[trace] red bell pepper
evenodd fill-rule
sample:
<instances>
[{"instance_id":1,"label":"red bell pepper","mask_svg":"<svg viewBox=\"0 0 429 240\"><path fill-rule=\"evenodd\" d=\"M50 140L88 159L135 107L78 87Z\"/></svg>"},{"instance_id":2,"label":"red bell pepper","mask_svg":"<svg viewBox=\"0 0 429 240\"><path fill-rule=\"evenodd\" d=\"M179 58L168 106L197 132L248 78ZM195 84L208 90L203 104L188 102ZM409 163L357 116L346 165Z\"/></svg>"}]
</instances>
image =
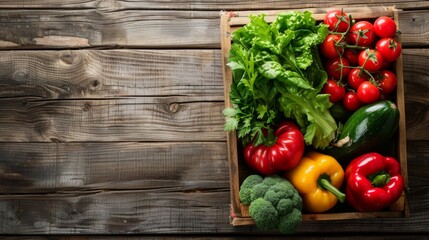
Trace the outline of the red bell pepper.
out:
<instances>
[{"instance_id":1,"label":"red bell pepper","mask_svg":"<svg viewBox=\"0 0 429 240\"><path fill-rule=\"evenodd\" d=\"M389 157L385 157L377 153L372 152L360 156L351 161L349 165L347 166L345 174L346 184L346 198L349 204L357 210L364 212L378 211L395 203L402 194L404 186L404 180L401 174L400 164L395 158Z\"/></svg>"},{"instance_id":2,"label":"red bell pepper","mask_svg":"<svg viewBox=\"0 0 429 240\"><path fill-rule=\"evenodd\" d=\"M280 171L284 171L292 169L297 166L304 152L305 144L303 135L299 127L294 123L289 121L285 121L278 126L274 133L274 139L271 144L261 144L257 146L253 145L253 143L248 143L244 149L244 157L248 165L262 174L267 175L275 174Z\"/></svg>"}]
</instances>

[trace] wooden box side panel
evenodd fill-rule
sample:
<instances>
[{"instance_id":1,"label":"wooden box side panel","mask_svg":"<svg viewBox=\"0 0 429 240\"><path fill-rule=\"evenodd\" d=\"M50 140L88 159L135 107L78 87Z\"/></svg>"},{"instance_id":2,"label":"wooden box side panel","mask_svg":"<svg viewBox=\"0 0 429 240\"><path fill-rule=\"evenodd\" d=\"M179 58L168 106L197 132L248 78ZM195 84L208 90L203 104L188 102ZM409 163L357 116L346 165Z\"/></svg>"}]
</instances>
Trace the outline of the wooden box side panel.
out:
<instances>
[{"instance_id":1,"label":"wooden box side panel","mask_svg":"<svg viewBox=\"0 0 429 240\"><path fill-rule=\"evenodd\" d=\"M265 18L268 22L272 22L277 14L285 11L279 10L272 11L253 11L225 12L221 14L221 34L222 62L224 85L225 107L231 107L229 96L230 85L232 82L232 74L230 70L227 66L228 54L231 47L231 36L232 32L249 22L249 15L265 14ZM243 163L240 164L237 147L237 137L235 132L227 132L228 154L228 158L230 170L231 204L231 223L234 225L250 225L255 223L249 215L248 206L240 204L239 195L240 178L245 176L240 176L240 169ZM397 143L398 148L396 153L397 157L400 162L405 182L406 190L408 185L406 150L406 137L405 112L404 89L402 59L401 55L396 62L394 67L397 75L398 84L396 92L396 103L400 113L400 119ZM319 214L304 214L303 220L330 220L353 219L383 217L398 217L409 216L410 213L405 191L395 204L391 206L390 211L368 213L352 212L329 213ZM398 27L398 10L393 7L360 7L358 8L346 8L343 10L352 15L356 20L361 19L374 19L379 16L386 16L393 17ZM308 10L313 12L313 16L317 21L321 21L326 13L330 8L324 9L298 9L301 11Z\"/></svg>"}]
</instances>

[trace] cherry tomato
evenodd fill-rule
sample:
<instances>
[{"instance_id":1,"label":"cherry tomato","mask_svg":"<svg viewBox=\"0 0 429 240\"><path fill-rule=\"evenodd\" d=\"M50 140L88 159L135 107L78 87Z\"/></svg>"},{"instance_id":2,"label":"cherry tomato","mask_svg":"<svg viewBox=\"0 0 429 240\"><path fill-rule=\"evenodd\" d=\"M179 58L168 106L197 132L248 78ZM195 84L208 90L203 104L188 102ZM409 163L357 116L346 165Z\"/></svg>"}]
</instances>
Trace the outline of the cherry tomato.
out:
<instances>
[{"instance_id":1,"label":"cherry tomato","mask_svg":"<svg viewBox=\"0 0 429 240\"><path fill-rule=\"evenodd\" d=\"M360 84L365 81L368 81L370 78L365 72L360 69L356 68L354 68L350 70L350 71L347 78L347 81L351 88L352 88L355 90L357 90Z\"/></svg>"},{"instance_id":2,"label":"cherry tomato","mask_svg":"<svg viewBox=\"0 0 429 240\"><path fill-rule=\"evenodd\" d=\"M339 42L341 38L341 35L331 34L329 34L320 45L320 51L322 55L329 59L337 58L344 53L344 48L335 46L336 43L340 43ZM345 42L344 39L340 42L344 43Z\"/></svg>"},{"instance_id":3,"label":"cherry tomato","mask_svg":"<svg viewBox=\"0 0 429 240\"><path fill-rule=\"evenodd\" d=\"M369 81L365 81L359 85L357 92L357 96L360 101L367 104L370 103L372 103L380 99L380 92L378 88L373 84Z\"/></svg>"},{"instance_id":4,"label":"cherry tomato","mask_svg":"<svg viewBox=\"0 0 429 240\"><path fill-rule=\"evenodd\" d=\"M399 56L401 54L402 50L401 44L394 39L392 38L383 38L378 41L377 40L376 47L377 51L381 53L383 60L390 63L396 61L396 60Z\"/></svg>"},{"instance_id":5,"label":"cherry tomato","mask_svg":"<svg viewBox=\"0 0 429 240\"><path fill-rule=\"evenodd\" d=\"M324 18L324 24L328 25L328 29L331 31L340 32L344 32L348 29L349 23L349 18L345 12L341 10L337 9L336 10L332 10L327 12Z\"/></svg>"},{"instance_id":6,"label":"cherry tomato","mask_svg":"<svg viewBox=\"0 0 429 240\"><path fill-rule=\"evenodd\" d=\"M350 111L355 111L360 108L363 104L358 98L356 93L352 91L350 91L346 93L343 99L343 104L346 109Z\"/></svg>"},{"instance_id":7,"label":"cherry tomato","mask_svg":"<svg viewBox=\"0 0 429 240\"><path fill-rule=\"evenodd\" d=\"M349 62L344 58L334 58L336 59L331 59L327 61L325 65L325 69L328 74L329 77L334 79L336 80L340 80L347 77L347 73L348 74L350 70L349 66L350 66Z\"/></svg>"},{"instance_id":8,"label":"cherry tomato","mask_svg":"<svg viewBox=\"0 0 429 240\"><path fill-rule=\"evenodd\" d=\"M374 49L366 49L359 54L358 61L359 66L360 66L369 71L377 71L381 69L383 65L383 60L382 56L380 52Z\"/></svg>"},{"instance_id":9,"label":"cherry tomato","mask_svg":"<svg viewBox=\"0 0 429 240\"><path fill-rule=\"evenodd\" d=\"M346 91L345 90L344 86L340 85L335 81L329 78L322 89L322 93L328 94L330 95L329 98L330 102L334 103L340 101L344 96Z\"/></svg>"},{"instance_id":10,"label":"cherry tomato","mask_svg":"<svg viewBox=\"0 0 429 240\"><path fill-rule=\"evenodd\" d=\"M394 21L394 20L389 17L385 16L381 16L375 20L373 25L374 27L374 32L381 38L385 38L394 37L394 36L396 33L396 25Z\"/></svg>"},{"instance_id":11,"label":"cherry tomato","mask_svg":"<svg viewBox=\"0 0 429 240\"><path fill-rule=\"evenodd\" d=\"M348 60L350 65L353 66L357 66L358 64L358 58L360 51L360 50L348 48L344 50L343 56Z\"/></svg>"},{"instance_id":12,"label":"cherry tomato","mask_svg":"<svg viewBox=\"0 0 429 240\"><path fill-rule=\"evenodd\" d=\"M347 41L349 44L361 46L370 46L374 41L376 36L373 25L370 22L366 21L357 21L351 28L347 38Z\"/></svg>"},{"instance_id":13,"label":"cherry tomato","mask_svg":"<svg viewBox=\"0 0 429 240\"><path fill-rule=\"evenodd\" d=\"M390 93L396 88L397 84L397 79L396 75L392 72L388 70L382 70L378 76L377 75L377 80L380 82L379 86L381 90L381 93L385 94L389 94Z\"/></svg>"}]
</instances>

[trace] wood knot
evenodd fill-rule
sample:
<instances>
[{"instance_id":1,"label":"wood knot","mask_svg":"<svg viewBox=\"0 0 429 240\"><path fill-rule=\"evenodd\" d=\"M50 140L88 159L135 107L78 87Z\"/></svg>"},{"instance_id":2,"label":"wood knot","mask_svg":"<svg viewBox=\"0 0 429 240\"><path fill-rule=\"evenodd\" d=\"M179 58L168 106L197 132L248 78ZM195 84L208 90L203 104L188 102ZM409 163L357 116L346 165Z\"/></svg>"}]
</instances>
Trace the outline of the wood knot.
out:
<instances>
[{"instance_id":1,"label":"wood knot","mask_svg":"<svg viewBox=\"0 0 429 240\"><path fill-rule=\"evenodd\" d=\"M15 81L20 82L26 82L26 81L28 78L28 73L26 71L22 70L19 70L15 72L12 77Z\"/></svg>"},{"instance_id":2,"label":"wood knot","mask_svg":"<svg viewBox=\"0 0 429 240\"><path fill-rule=\"evenodd\" d=\"M102 82L96 79L92 81L91 81L90 85L90 89L93 90L97 90L101 89L102 85Z\"/></svg>"},{"instance_id":3,"label":"wood knot","mask_svg":"<svg viewBox=\"0 0 429 240\"><path fill-rule=\"evenodd\" d=\"M175 113L179 110L179 106L180 107L178 103L172 103L170 104L169 105L169 111L173 113Z\"/></svg>"},{"instance_id":4,"label":"wood knot","mask_svg":"<svg viewBox=\"0 0 429 240\"><path fill-rule=\"evenodd\" d=\"M95 6L97 10L97 11L102 12L110 12L115 11L120 9L120 3L119 3L115 0L96 0L95 2Z\"/></svg>"},{"instance_id":5,"label":"wood knot","mask_svg":"<svg viewBox=\"0 0 429 240\"><path fill-rule=\"evenodd\" d=\"M60 59L65 63L70 65L73 64L74 61L76 57L77 56L69 52L61 54Z\"/></svg>"},{"instance_id":6,"label":"wood knot","mask_svg":"<svg viewBox=\"0 0 429 240\"><path fill-rule=\"evenodd\" d=\"M82 107L83 111L86 111L84 112L89 111L93 108L92 107L90 103L86 103L83 105L83 109Z\"/></svg>"}]
</instances>

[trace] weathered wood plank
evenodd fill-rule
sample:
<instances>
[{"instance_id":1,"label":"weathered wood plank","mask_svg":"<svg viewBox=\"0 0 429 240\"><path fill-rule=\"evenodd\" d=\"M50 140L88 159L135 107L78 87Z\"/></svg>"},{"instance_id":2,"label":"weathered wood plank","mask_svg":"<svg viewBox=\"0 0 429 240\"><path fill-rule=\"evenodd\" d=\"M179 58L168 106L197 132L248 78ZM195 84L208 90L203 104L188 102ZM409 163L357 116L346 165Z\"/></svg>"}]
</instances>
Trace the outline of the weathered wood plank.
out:
<instances>
[{"instance_id":1,"label":"weathered wood plank","mask_svg":"<svg viewBox=\"0 0 429 240\"><path fill-rule=\"evenodd\" d=\"M58 100L4 99L0 99L0 141L24 142L33 141L47 142L52 141L67 142L88 141L222 141L226 138L223 129L224 118L222 112L224 106L223 102L204 102L200 99L196 100L191 97L173 97L165 97L92 100Z\"/></svg>"},{"instance_id":2,"label":"weathered wood plank","mask_svg":"<svg viewBox=\"0 0 429 240\"><path fill-rule=\"evenodd\" d=\"M163 189L152 189L154 190L128 191L99 191L77 192L41 195L0 195L0 232L7 234L108 234L133 233L219 233L256 231L255 227L247 227L233 228L229 223L229 191L167 191ZM429 186L410 188L412 216L408 218L396 218L368 219L333 221L306 221L298 229L297 233L328 233L332 234L347 233L427 233L429 221L427 217L427 207L429 199Z\"/></svg>"},{"instance_id":3,"label":"weathered wood plank","mask_svg":"<svg viewBox=\"0 0 429 240\"><path fill-rule=\"evenodd\" d=\"M270 233L263 234L259 233L243 234L240 235L232 233L225 234L194 234L172 235L168 234L146 235L111 235L107 236L105 235L101 236L93 235L58 235L42 236L30 235L31 240L53 240L51 239L60 240L137 240L139 239L152 240L187 239L192 240L209 240L213 239L222 240L245 240L254 239L261 240L284 239L285 235ZM382 239L397 240L409 239L418 240L427 240L427 236L423 233L415 234L395 234L395 235L386 233L381 236L378 234L357 234L353 235L341 234L322 234L318 233L316 234L310 234L288 235L287 238L292 240L296 239L305 240L334 240L338 239L345 240L354 240L358 239L367 240L378 240ZM23 236L17 235L4 235L1 240L21 240Z\"/></svg>"},{"instance_id":4,"label":"weathered wood plank","mask_svg":"<svg viewBox=\"0 0 429 240\"><path fill-rule=\"evenodd\" d=\"M143 233L188 233L228 231L232 230L228 218L228 190L218 191L182 191L173 189L155 189L127 191L95 191L40 195L0 195L0 232L4 234L12 233L17 234L53 234L58 233L73 234L94 233L98 234Z\"/></svg>"},{"instance_id":5,"label":"weathered wood plank","mask_svg":"<svg viewBox=\"0 0 429 240\"><path fill-rule=\"evenodd\" d=\"M30 1L22 0L15 1L11 0L3 0L0 4L0 8L41 8L45 9L52 8L95 8L106 11L112 11L128 9L183 9L206 10L225 10L268 9L286 9L309 8L322 8L328 6L333 5L332 1L301 1L297 0L287 1L275 0L261 1L263 0L249 1L241 0L230 2L232 1L219 0L215 1L211 0L200 0L192 1L186 0L175 1L171 0L167 1L157 1L153 0L145 1L106 0L97 0L93 1L79 0L69 0L64 3L53 0L34 0ZM366 0L357 2L341 0L335 2L335 6L342 7L347 7L355 5L360 6L391 6L395 5L399 8L410 9L428 7L429 3L425 1L406 0L400 1L387 0L373 1Z\"/></svg>"},{"instance_id":6,"label":"weathered wood plank","mask_svg":"<svg viewBox=\"0 0 429 240\"><path fill-rule=\"evenodd\" d=\"M220 52L216 50L66 50L62 51L5 51L0 54L0 98L10 98L31 97L43 99L61 99L104 98L142 96L184 96L203 97L207 101L223 101L223 95L222 76L220 62Z\"/></svg>"},{"instance_id":7,"label":"weathered wood plank","mask_svg":"<svg viewBox=\"0 0 429 240\"><path fill-rule=\"evenodd\" d=\"M229 184L228 168L224 142L193 142L145 143L125 142L123 143L1 143L0 148L0 194L25 193L51 193L59 191L81 190L140 189L158 189L184 191L199 189L205 190L227 188Z\"/></svg>"},{"instance_id":8,"label":"weathered wood plank","mask_svg":"<svg viewBox=\"0 0 429 240\"><path fill-rule=\"evenodd\" d=\"M408 140L429 140L429 100L428 96L429 88L429 73L427 70L427 64L429 61L429 49L408 49L404 51L404 68L406 111L407 137Z\"/></svg>"},{"instance_id":9,"label":"weathered wood plank","mask_svg":"<svg viewBox=\"0 0 429 240\"><path fill-rule=\"evenodd\" d=\"M429 174L429 139L424 141L407 141L407 156L408 160L407 163L408 167L408 171L409 185L413 187L424 186L429 186L428 172Z\"/></svg>"},{"instance_id":10,"label":"weathered wood plank","mask_svg":"<svg viewBox=\"0 0 429 240\"><path fill-rule=\"evenodd\" d=\"M40 236L30 235L31 240L53 240L51 239L60 240L136 240L140 239L151 240L187 239L192 240L209 240L213 239L222 240L245 240L254 239L261 240L284 239L285 235L270 233L263 234L259 233L243 234L240 235L232 233L225 234L194 234L172 235L168 234L146 235L111 235L107 236L105 235L101 236L93 235L76 235L66 236L62 235ZM344 234L319 234L309 234L287 235L287 239L314 240L334 240L338 239L345 240L354 240L358 239L367 240L378 240L382 239L397 240L409 239L418 240L427 240L427 236L423 233L415 234L395 234L395 235L386 233L381 236L378 234L357 234L352 236ZM23 236L15 235L7 235L2 237L2 240L21 240Z\"/></svg>"},{"instance_id":11,"label":"weathered wood plank","mask_svg":"<svg viewBox=\"0 0 429 240\"><path fill-rule=\"evenodd\" d=\"M104 12L88 9L80 10L1 10L0 15L0 48L10 49L35 48L70 48L101 47L106 46L111 47L178 48L220 48L219 17L219 11L142 11L132 10L112 12ZM402 39L404 47L421 46L428 46L428 27L425 20L429 13L428 9L416 11L404 11L399 14L400 28L402 32Z\"/></svg>"},{"instance_id":12,"label":"weathered wood plank","mask_svg":"<svg viewBox=\"0 0 429 240\"><path fill-rule=\"evenodd\" d=\"M165 47L192 47L196 48L216 46L219 41L218 18L218 12L170 11L130 11L107 13L95 10L77 10L1 10L0 15L0 47L15 47L20 46L26 48L36 47L41 48L45 47L52 48L76 48L100 46Z\"/></svg>"}]
</instances>

